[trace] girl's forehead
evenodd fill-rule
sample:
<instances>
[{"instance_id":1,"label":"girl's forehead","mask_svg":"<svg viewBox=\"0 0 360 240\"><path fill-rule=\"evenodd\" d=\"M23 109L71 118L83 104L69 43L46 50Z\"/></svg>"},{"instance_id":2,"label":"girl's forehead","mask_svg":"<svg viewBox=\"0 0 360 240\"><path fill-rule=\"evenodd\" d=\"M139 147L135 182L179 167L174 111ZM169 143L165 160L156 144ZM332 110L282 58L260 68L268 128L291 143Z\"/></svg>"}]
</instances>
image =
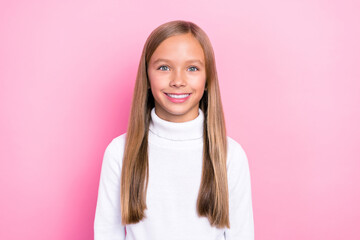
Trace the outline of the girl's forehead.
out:
<instances>
[{"instance_id":1,"label":"girl's forehead","mask_svg":"<svg viewBox=\"0 0 360 240\"><path fill-rule=\"evenodd\" d=\"M172 47L177 46L182 47L180 46L190 45L188 44L201 48L201 44L199 42L191 33L186 33L188 34L182 34L176 35L169 37L160 43L158 47L159 48L166 46L170 46Z\"/></svg>"},{"instance_id":2,"label":"girl's forehead","mask_svg":"<svg viewBox=\"0 0 360 240\"><path fill-rule=\"evenodd\" d=\"M161 43L159 45L154 52L152 56L150 61L157 61L158 58L165 59L171 58L176 59L184 59L188 61L189 59L196 60L204 61L204 52L202 47L198 40L190 33L184 34L172 36L166 39Z\"/></svg>"}]
</instances>

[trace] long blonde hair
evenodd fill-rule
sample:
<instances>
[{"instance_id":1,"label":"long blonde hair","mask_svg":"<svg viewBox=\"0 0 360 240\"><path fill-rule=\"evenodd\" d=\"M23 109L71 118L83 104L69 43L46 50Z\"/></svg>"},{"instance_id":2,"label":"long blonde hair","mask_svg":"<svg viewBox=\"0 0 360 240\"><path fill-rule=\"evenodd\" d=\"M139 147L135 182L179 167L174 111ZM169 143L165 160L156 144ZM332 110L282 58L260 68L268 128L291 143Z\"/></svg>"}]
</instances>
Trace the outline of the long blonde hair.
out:
<instances>
[{"instance_id":1,"label":"long blonde hair","mask_svg":"<svg viewBox=\"0 0 360 240\"><path fill-rule=\"evenodd\" d=\"M209 39L205 32L193 22L178 20L165 23L154 29L145 42L138 68L131 109L122 166L121 179L121 204L122 224L129 224L137 223L145 217L147 187L149 174L148 151L148 134L152 108L155 106L154 99L150 90L150 85L147 74L147 66L152 55L161 42L170 37L176 35L190 33L198 40L202 47L205 55L206 79L207 90L200 101L199 106L204 113L203 148L203 162L201 183L197 200L197 212L199 216L207 217L211 225L219 228L230 227L229 218L229 203L226 162L227 154L227 144L225 123L217 75L214 53Z\"/></svg>"}]
</instances>

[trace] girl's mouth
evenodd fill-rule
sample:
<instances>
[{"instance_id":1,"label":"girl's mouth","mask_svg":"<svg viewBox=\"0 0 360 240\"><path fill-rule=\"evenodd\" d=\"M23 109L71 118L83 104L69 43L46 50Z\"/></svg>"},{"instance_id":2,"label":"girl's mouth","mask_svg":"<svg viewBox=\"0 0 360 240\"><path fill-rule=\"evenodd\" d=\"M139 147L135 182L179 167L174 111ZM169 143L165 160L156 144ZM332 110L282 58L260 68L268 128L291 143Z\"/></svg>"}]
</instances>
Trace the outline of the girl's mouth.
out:
<instances>
[{"instance_id":1,"label":"girl's mouth","mask_svg":"<svg viewBox=\"0 0 360 240\"><path fill-rule=\"evenodd\" d=\"M179 94L165 93L165 94L170 101L176 103L180 103L184 102L190 97L191 93L183 93Z\"/></svg>"}]
</instances>

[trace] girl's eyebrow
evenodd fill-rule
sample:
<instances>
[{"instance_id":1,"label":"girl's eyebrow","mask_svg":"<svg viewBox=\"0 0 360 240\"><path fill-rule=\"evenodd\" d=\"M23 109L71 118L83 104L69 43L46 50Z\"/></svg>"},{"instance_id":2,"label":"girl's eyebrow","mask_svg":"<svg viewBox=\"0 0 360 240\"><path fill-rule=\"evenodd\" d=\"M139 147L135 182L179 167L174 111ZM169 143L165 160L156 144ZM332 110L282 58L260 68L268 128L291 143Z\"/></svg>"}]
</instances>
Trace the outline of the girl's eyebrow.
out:
<instances>
[{"instance_id":1,"label":"girl's eyebrow","mask_svg":"<svg viewBox=\"0 0 360 240\"><path fill-rule=\"evenodd\" d=\"M201 65L202 66L204 66L203 62L201 60L195 59L189 59L191 60L187 60L186 63L197 63ZM166 59L160 58L156 60L152 63L155 64L159 62L169 62L171 63L172 61L168 59Z\"/></svg>"}]
</instances>

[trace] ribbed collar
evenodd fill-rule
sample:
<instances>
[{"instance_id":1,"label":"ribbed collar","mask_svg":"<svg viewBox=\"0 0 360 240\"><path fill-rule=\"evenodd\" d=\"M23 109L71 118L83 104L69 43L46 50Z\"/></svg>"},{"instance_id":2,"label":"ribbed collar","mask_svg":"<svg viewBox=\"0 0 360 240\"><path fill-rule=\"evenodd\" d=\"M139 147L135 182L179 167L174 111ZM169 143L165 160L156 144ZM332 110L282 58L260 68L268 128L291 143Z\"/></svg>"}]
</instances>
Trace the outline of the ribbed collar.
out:
<instances>
[{"instance_id":1,"label":"ribbed collar","mask_svg":"<svg viewBox=\"0 0 360 240\"><path fill-rule=\"evenodd\" d=\"M178 141L185 141L189 140L202 139L203 133L204 113L199 107L199 115L195 119L185 122L177 123L164 120L157 116L155 112L155 106L151 111L151 121L149 127L150 132L154 134L158 137L169 140Z\"/></svg>"}]
</instances>

